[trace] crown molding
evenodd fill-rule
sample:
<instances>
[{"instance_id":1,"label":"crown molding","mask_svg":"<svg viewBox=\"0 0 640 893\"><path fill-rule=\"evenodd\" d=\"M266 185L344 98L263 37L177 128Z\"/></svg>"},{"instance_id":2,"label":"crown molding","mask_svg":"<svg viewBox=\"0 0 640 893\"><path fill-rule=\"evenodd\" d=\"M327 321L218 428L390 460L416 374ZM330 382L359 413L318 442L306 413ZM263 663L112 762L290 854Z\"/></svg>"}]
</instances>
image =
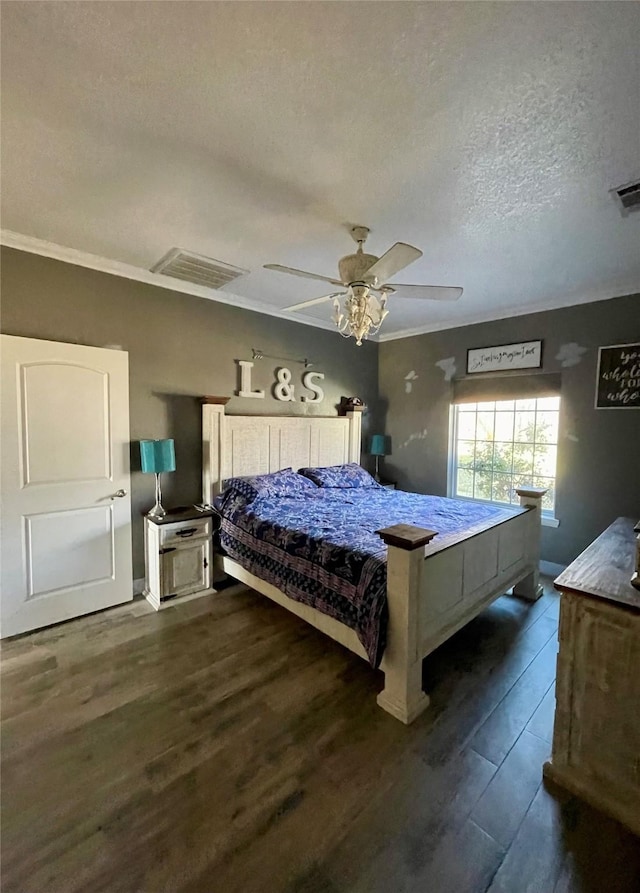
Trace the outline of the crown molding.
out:
<instances>
[{"instance_id":1,"label":"crown molding","mask_svg":"<svg viewBox=\"0 0 640 893\"><path fill-rule=\"evenodd\" d=\"M526 306L519 305L503 308L450 322L444 322L400 330L395 332L379 334L375 339L382 343L451 329L458 328L515 317L522 316L590 303L622 297L629 295L640 294L640 281L629 281L616 286L613 291L609 288L588 292L580 297L568 296Z\"/></svg>"},{"instance_id":2,"label":"crown molding","mask_svg":"<svg viewBox=\"0 0 640 893\"><path fill-rule=\"evenodd\" d=\"M0 229L0 244L22 251L54 259L63 262L158 287L170 291L187 294L289 321L335 332L335 327L330 320L325 321L306 317L296 317L275 307L237 295L189 283L135 266L9 230Z\"/></svg>"}]
</instances>

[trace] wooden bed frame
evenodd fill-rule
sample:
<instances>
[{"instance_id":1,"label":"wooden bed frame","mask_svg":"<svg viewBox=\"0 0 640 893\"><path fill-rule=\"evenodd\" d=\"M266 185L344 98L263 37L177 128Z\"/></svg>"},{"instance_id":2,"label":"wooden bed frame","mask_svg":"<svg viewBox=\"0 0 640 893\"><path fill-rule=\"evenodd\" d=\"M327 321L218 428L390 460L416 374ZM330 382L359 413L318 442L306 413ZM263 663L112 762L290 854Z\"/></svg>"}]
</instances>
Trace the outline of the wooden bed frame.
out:
<instances>
[{"instance_id":1,"label":"wooden bed frame","mask_svg":"<svg viewBox=\"0 0 640 893\"><path fill-rule=\"evenodd\" d=\"M429 705L429 698L422 690L422 660L513 585L513 593L535 601L541 594L538 578L541 520L541 501L546 489L517 489L522 509L505 510L504 519L480 525L463 534L436 537L438 532L401 524L378 531L388 547L387 590L389 617L387 644L381 665L386 684L376 700L382 708L408 725ZM361 412L349 412L345 417L224 415L225 398L203 398L203 500L210 503L230 477L270 473L287 467L322 466L361 461ZM272 585L261 580L226 555L221 557L223 570L231 576L257 590L365 659L367 655L355 632L338 621L306 605L293 600Z\"/></svg>"}]
</instances>

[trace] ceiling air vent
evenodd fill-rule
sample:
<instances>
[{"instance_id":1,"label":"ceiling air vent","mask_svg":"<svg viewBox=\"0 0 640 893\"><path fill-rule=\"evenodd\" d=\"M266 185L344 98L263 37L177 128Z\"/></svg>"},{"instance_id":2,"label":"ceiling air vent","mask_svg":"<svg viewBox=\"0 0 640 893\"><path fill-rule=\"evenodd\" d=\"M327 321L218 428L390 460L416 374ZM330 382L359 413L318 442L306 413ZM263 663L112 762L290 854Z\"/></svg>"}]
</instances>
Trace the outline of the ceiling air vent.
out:
<instances>
[{"instance_id":1,"label":"ceiling air vent","mask_svg":"<svg viewBox=\"0 0 640 893\"><path fill-rule=\"evenodd\" d=\"M625 217L630 212L640 210L640 181L614 190L614 194L622 208L622 213Z\"/></svg>"},{"instance_id":2,"label":"ceiling air vent","mask_svg":"<svg viewBox=\"0 0 640 893\"><path fill-rule=\"evenodd\" d=\"M151 272L158 273L205 287L213 289L220 289L232 281L247 273L248 270L241 269L201 255L175 248L170 251L157 263L151 268Z\"/></svg>"}]
</instances>

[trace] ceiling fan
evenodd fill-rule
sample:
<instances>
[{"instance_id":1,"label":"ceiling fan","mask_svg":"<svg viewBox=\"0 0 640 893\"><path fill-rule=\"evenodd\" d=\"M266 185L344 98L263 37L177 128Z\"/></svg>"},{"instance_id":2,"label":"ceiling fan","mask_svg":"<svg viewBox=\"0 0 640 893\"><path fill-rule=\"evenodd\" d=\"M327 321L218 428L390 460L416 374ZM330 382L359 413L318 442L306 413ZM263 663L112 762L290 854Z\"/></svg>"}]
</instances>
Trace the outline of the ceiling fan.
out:
<instances>
[{"instance_id":1,"label":"ceiling fan","mask_svg":"<svg viewBox=\"0 0 640 893\"><path fill-rule=\"evenodd\" d=\"M363 252L363 246L370 231L366 226L353 226L350 230L351 236L358 245L357 252L343 257L338 264L339 280L277 264L267 264L264 268L328 283L343 290L282 308L288 311L297 311L328 301L333 301L334 307L333 319L343 337L355 337L357 345L361 345L363 339L377 332L388 313L386 306L389 295L405 298L452 301L458 300L463 292L463 288L422 285L392 284L387 280L423 255L420 250L405 243L397 242L381 257Z\"/></svg>"}]
</instances>

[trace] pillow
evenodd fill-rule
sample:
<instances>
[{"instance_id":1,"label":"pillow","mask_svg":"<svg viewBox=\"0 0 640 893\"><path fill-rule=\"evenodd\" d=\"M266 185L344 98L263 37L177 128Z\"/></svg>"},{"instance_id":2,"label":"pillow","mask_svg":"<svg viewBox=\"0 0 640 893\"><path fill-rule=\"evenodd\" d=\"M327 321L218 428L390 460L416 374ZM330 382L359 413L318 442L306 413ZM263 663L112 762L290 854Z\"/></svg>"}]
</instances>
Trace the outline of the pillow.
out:
<instances>
[{"instance_id":1,"label":"pillow","mask_svg":"<svg viewBox=\"0 0 640 893\"><path fill-rule=\"evenodd\" d=\"M244 499L245 504L249 504L260 496L275 497L295 497L303 495L316 489L316 485L309 479L294 472L290 467L273 473L243 478L232 478L226 481L223 493L217 497L217 501L226 503L225 496L231 493Z\"/></svg>"},{"instance_id":2,"label":"pillow","mask_svg":"<svg viewBox=\"0 0 640 893\"><path fill-rule=\"evenodd\" d=\"M379 488L380 486L370 474L357 463L316 468L299 468L299 473L312 481L320 487L329 488Z\"/></svg>"}]
</instances>

